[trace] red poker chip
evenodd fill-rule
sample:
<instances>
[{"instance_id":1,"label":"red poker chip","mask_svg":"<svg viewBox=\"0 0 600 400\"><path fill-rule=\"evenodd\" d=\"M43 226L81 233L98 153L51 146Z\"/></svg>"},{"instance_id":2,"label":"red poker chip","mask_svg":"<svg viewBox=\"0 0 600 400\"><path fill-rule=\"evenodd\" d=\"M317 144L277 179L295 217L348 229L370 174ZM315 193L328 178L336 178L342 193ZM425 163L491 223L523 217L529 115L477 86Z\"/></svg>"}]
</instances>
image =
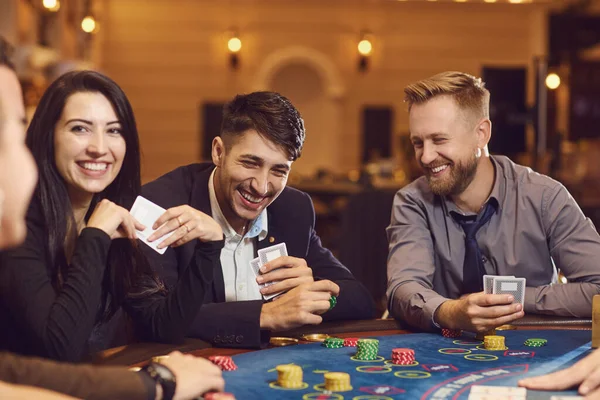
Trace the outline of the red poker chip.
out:
<instances>
[{"instance_id":1,"label":"red poker chip","mask_svg":"<svg viewBox=\"0 0 600 400\"><path fill-rule=\"evenodd\" d=\"M451 329L443 328L441 332L443 337L455 338L459 337L462 335L462 331L460 330L455 330Z\"/></svg>"},{"instance_id":2,"label":"red poker chip","mask_svg":"<svg viewBox=\"0 0 600 400\"><path fill-rule=\"evenodd\" d=\"M391 350L393 354L408 354L406 353L414 354L414 350L409 348L395 348Z\"/></svg>"},{"instance_id":3,"label":"red poker chip","mask_svg":"<svg viewBox=\"0 0 600 400\"><path fill-rule=\"evenodd\" d=\"M343 344L344 347L356 347L358 342L359 338L345 338Z\"/></svg>"},{"instance_id":4,"label":"red poker chip","mask_svg":"<svg viewBox=\"0 0 600 400\"><path fill-rule=\"evenodd\" d=\"M210 356L208 359L223 370L226 371L232 371L237 369L237 367L230 356Z\"/></svg>"},{"instance_id":5,"label":"red poker chip","mask_svg":"<svg viewBox=\"0 0 600 400\"><path fill-rule=\"evenodd\" d=\"M231 393L221 392L208 392L210 393L206 393L203 397L204 400L232 400L236 397Z\"/></svg>"}]
</instances>

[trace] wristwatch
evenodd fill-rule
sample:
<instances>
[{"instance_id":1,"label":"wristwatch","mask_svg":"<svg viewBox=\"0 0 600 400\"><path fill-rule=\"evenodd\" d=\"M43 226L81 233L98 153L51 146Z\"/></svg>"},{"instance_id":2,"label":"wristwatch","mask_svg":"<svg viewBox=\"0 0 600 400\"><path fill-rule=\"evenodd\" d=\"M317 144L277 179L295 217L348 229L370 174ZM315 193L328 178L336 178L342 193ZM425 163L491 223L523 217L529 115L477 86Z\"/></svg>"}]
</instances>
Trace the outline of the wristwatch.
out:
<instances>
[{"instance_id":1,"label":"wristwatch","mask_svg":"<svg viewBox=\"0 0 600 400\"><path fill-rule=\"evenodd\" d=\"M163 392L162 397L163 400L172 400L174 396L176 389L176 380L175 376L171 370L166 366L162 364L152 362L142 369L144 371L157 383L161 386Z\"/></svg>"}]
</instances>

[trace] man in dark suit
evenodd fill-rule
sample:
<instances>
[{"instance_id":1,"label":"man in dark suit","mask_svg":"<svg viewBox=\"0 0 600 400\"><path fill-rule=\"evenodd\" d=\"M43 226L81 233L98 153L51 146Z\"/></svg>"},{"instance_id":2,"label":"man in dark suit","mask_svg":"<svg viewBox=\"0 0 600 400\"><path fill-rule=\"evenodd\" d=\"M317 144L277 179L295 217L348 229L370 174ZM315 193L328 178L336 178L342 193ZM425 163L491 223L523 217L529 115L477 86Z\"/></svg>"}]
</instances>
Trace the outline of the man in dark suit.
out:
<instances>
[{"instance_id":1,"label":"man in dark suit","mask_svg":"<svg viewBox=\"0 0 600 400\"><path fill-rule=\"evenodd\" d=\"M189 335L226 347L259 347L267 343L270 332L290 329L307 324L318 324L325 320L373 318L374 308L372 298L366 289L322 244L314 229L315 212L309 194L285 186L293 161L300 156L305 136L303 120L288 99L274 92L256 92L237 96L225 106L221 134L212 141L212 163L196 164L181 167L144 186L142 195L168 210L156 222L153 229L160 227L149 240L161 240L159 248L170 246L162 256L145 245L146 254L168 286L173 285L184 270L197 261L194 248L203 234L202 222L209 214L222 226L226 243L220 257L221 265L215 265L210 276L204 276L209 285L204 304ZM250 267L250 261L256 257L257 250L285 242L289 256L276 258L265 265L257 279ZM270 302L264 300L277 293L283 293ZM163 234L173 232L169 238L161 239ZM261 288L266 283L272 284Z\"/></svg>"}]
</instances>

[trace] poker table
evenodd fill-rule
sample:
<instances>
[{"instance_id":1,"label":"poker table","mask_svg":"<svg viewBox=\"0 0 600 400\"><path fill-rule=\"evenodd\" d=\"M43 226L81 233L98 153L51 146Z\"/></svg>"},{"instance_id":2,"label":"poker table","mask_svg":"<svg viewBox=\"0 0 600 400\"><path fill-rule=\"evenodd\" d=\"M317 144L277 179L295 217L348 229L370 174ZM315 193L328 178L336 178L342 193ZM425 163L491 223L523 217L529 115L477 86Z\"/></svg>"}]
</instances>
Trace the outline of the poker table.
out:
<instances>
[{"instance_id":1,"label":"poker table","mask_svg":"<svg viewBox=\"0 0 600 400\"><path fill-rule=\"evenodd\" d=\"M190 339L176 349L199 356L226 355L231 356L238 369L224 372L226 391L233 393L237 399L342 399L365 400L410 399L467 399L473 385L515 387L518 380L524 377L544 374L565 368L591 352L591 321L535 316L528 316L496 333L505 337L505 350L488 350L469 332L457 338L447 338L438 333L423 333L407 331L395 320L375 320L325 324L277 334L276 336L302 338L305 334L318 332L341 338L373 338L379 340L378 357L371 361L356 360L356 347L328 348L321 343L300 340L298 345L253 350L212 348L202 341ZM104 352L98 355L96 363L141 366L154 356L164 355L174 348L156 344L136 344ZM297 364L303 369L302 386L297 389L288 389L278 386L276 366L284 364ZM345 372L350 374L352 390L340 392L328 392L324 390L324 375L328 372ZM409 348L415 351L415 361L408 365L393 365L391 358L392 348ZM550 399L552 395L576 395L576 390L557 392L527 391L527 399ZM542 347L526 347L525 340L533 338L544 339L548 342Z\"/></svg>"}]
</instances>

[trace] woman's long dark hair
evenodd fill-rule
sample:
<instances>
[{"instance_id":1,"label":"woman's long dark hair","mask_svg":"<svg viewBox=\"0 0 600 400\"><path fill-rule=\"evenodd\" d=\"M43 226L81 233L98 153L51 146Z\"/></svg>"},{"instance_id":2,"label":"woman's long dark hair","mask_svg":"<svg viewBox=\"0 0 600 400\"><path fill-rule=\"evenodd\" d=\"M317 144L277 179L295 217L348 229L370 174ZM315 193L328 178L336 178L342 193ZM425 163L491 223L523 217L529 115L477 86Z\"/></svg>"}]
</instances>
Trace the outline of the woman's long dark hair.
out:
<instances>
[{"instance_id":1,"label":"woman's long dark hair","mask_svg":"<svg viewBox=\"0 0 600 400\"><path fill-rule=\"evenodd\" d=\"M105 198L129 210L141 189L139 139L135 120L130 103L121 88L111 79L97 72L91 71L75 71L64 74L51 84L42 97L27 131L26 142L36 160L39 170L39 181L34 200L39 202L45 222L47 233L48 256L51 267L52 282L56 290L60 291L68 264L65 246L67 242L73 243L77 237L77 228L65 181L58 171L55 160L54 132L68 98L75 93L84 92L100 93L111 103L121 125L126 148L126 152L121 169L113 182L102 192L94 195L86 217L88 219L99 201ZM117 239L112 241L109 252L107 269L104 276L103 304L100 311L103 320L109 319L118 309L128 296L139 296L164 289L135 242L125 239Z\"/></svg>"}]
</instances>

